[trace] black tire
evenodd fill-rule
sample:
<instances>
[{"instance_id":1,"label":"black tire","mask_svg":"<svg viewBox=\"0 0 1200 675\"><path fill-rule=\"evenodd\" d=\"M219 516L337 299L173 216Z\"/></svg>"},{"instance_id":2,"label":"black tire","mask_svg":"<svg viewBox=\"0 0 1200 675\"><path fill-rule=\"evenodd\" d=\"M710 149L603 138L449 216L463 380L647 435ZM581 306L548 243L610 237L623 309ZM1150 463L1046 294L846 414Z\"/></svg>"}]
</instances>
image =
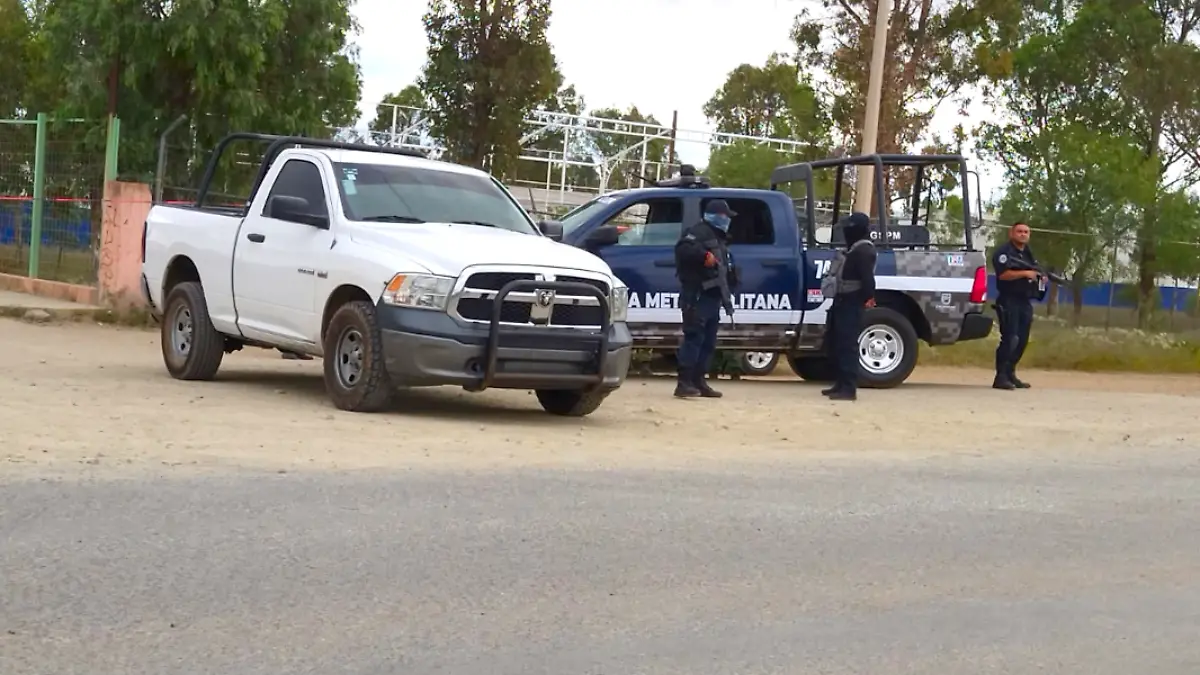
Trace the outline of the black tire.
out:
<instances>
[{"instance_id":1,"label":"black tire","mask_svg":"<svg viewBox=\"0 0 1200 675\"><path fill-rule=\"evenodd\" d=\"M168 290L160 330L162 352L165 366L172 377L182 380L195 381L213 380L220 366L224 353L225 337L214 328L207 307L201 283L188 281L177 284Z\"/></svg>"},{"instance_id":2,"label":"black tire","mask_svg":"<svg viewBox=\"0 0 1200 675\"><path fill-rule=\"evenodd\" d=\"M865 388L883 389L897 387L910 376L917 364L919 345L919 338L912 324L903 314L886 307L868 308L864 314L860 338L859 385ZM873 345L863 346L868 339Z\"/></svg>"},{"instance_id":3,"label":"black tire","mask_svg":"<svg viewBox=\"0 0 1200 675\"><path fill-rule=\"evenodd\" d=\"M590 391L570 390L550 390L540 389L535 392L538 400L544 410L548 413L555 415L573 417L583 417L595 412L612 391L611 389Z\"/></svg>"},{"instance_id":4,"label":"black tire","mask_svg":"<svg viewBox=\"0 0 1200 675\"><path fill-rule=\"evenodd\" d=\"M752 354L757 355L766 354L769 352L742 352L739 357L739 364L743 374L751 376L766 376L771 374L777 366L781 355L777 353L771 353L769 362L764 365L756 365L752 363L750 357Z\"/></svg>"},{"instance_id":5,"label":"black tire","mask_svg":"<svg viewBox=\"0 0 1200 675\"><path fill-rule=\"evenodd\" d=\"M386 370L381 347L381 339L374 304L364 301L353 301L340 306L332 316L323 341L323 357L324 378L328 395L338 409L354 412L376 412L389 408L395 389Z\"/></svg>"},{"instance_id":6,"label":"black tire","mask_svg":"<svg viewBox=\"0 0 1200 675\"><path fill-rule=\"evenodd\" d=\"M788 363L794 374L806 381L813 382L833 382L836 378L836 372L833 363L825 356L800 356L788 355Z\"/></svg>"}]
</instances>

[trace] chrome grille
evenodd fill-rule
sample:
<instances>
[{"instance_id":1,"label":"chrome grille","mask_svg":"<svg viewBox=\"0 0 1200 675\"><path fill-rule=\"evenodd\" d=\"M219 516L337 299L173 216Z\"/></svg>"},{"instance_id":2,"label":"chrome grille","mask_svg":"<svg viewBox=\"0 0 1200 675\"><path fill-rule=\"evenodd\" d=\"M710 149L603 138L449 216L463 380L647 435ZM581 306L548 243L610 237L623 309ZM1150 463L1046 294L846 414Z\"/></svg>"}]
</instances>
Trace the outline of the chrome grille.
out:
<instances>
[{"instance_id":1,"label":"chrome grille","mask_svg":"<svg viewBox=\"0 0 1200 675\"><path fill-rule=\"evenodd\" d=\"M541 280L588 284L609 295L609 282L601 278L562 274L552 270L525 271L489 270L469 273L461 288L453 296L450 307L451 315L466 321L484 323L490 322L497 292L507 283L518 280L537 281ZM508 293L501 308L500 322L505 324L578 328L599 327L603 318L603 309L595 297L556 293L550 306L540 306L537 302L538 292L532 289Z\"/></svg>"}]
</instances>

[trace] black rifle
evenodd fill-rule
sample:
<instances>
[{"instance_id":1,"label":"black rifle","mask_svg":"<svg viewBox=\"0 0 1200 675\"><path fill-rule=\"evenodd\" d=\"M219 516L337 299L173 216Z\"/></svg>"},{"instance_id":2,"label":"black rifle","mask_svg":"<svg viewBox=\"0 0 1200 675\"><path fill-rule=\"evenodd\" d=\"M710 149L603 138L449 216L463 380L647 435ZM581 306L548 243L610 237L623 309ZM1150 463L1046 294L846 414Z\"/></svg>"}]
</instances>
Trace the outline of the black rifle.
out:
<instances>
[{"instance_id":1,"label":"black rifle","mask_svg":"<svg viewBox=\"0 0 1200 675\"><path fill-rule=\"evenodd\" d=\"M1069 285L1070 283L1068 279L1055 271L1051 268L1044 268L1038 264L1030 264L1018 259L1010 259L1009 265L1009 269L1015 271L1033 271L1037 273L1040 278L1038 280L1038 291L1037 298L1039 301L1044 300L1048 290L1042 278L1046 279L1060 286Z\"/></svg>"}]
</instances>

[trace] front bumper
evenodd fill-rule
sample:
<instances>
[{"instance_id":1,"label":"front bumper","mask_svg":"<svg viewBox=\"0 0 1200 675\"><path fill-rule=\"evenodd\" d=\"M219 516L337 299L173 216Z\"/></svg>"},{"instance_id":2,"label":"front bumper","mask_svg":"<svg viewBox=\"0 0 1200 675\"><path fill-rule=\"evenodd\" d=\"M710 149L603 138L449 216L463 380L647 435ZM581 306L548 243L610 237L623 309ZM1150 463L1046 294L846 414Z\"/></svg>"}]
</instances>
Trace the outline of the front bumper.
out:
<instances>
[{"instance_id":1,"label":"front bumper","mask_svg":"<svg viewBox=\"0 0 1200 675\"><path fill-rule=\"evenodd\" d=\"M517 326L459 321L444 313L379 304L377 308L385 365L391 379L399 386L425 386L456 385L475 391L488 388L521 389L617 389L626 379L632 355L632 337L625 322L606 325L603 331L559 327Z\"/></svg>"},{"instance_id":2,"label":"front bumper","mask_svg":"<svg viewBox=\"0 0 1200 675\"><path fill-rule=\"evenodd\" d=\"M964 315L963 322L958 341L974 340L986 338L990 334L993 324L993 318L978 312L971 312Z\"/></svg>"}]
</instances>

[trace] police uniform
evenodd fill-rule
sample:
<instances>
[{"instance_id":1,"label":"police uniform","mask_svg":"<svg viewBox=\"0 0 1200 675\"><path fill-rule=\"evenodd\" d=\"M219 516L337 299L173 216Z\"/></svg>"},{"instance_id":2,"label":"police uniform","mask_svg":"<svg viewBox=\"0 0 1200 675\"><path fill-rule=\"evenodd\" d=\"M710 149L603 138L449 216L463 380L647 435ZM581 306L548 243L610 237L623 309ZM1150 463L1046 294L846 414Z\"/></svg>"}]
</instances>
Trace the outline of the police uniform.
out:
<instances>
[{"instance_id":1,"label":"police uniform","mask_svg":"<svg viewBox=\"0 0 1200 675\"><path fill-rule=\"evenodd\" d=\"M729 317L733 317L732 288L737 287L736 270L727 243L729 220L736 215L724 200L713 200L706 207L704 220L689 227L677 243L675 250L676 273L681 285L680 304L682 315L683 340L677 353L678 379L675 395L679 397L699 397L718 398L722 395L707 384L706 376L715 352L720 323L720 313L723 307Z\"/></svg>"},{"instance_id":2,"label":"police uniform","mask_svg":"<svg viewBox=\"0 0 1200 675\"><path fill-rule=\"evenodd\" d=\"M993 386L1002 389L1025 388L1030 386L1016 377L1015 370L1027 346L1033 319L1032 301L1039 294L1039 279L1022 278L1007 280L1000 280L1001 273L1011 270L1036 270L1036 259L1029 245L1019 248L1010 241L1000 246L993 252L992 261L998 293L998 297L995 305L1001 337L995 359L996 376Z\"/></svg>"}]
</instances>

